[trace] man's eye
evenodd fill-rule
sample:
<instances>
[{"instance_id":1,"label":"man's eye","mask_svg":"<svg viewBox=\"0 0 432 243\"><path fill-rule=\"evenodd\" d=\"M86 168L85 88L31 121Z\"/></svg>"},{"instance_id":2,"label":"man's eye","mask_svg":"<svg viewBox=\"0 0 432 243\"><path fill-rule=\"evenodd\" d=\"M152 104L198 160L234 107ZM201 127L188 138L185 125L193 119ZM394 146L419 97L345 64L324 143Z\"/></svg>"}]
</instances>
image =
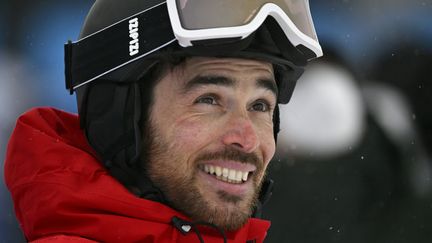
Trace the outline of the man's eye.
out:
<instances>
[{"instance_id":1,"label":"man's eye","mask_svg":"<svg viewBox=\"0 0 432 243\"><path fill-rule=\"evenodd\" d=\"M253 111L266 112L270 110L270 105L266 102L261 100L256 102L251 106L251 108Z\"/></svg>"},{"instance_id":2,"label":"man's eye","mask_svg":"<svg viewBox=\"0 0 432 243\"><path fill-rule=\"evenodd\" d=\"M217 101L215 97L213 96L204 96L197 98L195 101L195 103L208 104L212 105L216 105L217 103Z\"/></svg>"}]
</instances>

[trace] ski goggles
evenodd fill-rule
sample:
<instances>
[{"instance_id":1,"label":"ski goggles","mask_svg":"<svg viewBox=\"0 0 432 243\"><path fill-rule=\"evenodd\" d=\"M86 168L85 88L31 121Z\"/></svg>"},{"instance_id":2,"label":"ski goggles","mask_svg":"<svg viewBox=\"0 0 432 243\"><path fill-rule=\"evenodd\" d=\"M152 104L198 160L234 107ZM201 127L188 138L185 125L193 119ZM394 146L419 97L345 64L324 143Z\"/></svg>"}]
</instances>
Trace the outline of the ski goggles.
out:
<instances>
[{"instance_id":1,"label":"ski goggles","mask_svg":"<svg viewBox=\"0 0 432 243\"><path fill-rule=\"evenodd\" d=\"M290 42L295 46L303 45L314 53L316 57L321 57L323 53L318 41L310 11L308 0L167 0L167 5L173 31L180 45L184 47L194 46L194 42L202 40L207 40L231 38L239 38L243 39L251 34L261 26L268 16L273 17L277 22Z\"/></svg>"},{"instance_id":2,"label":"ski goggles","mask_svg":"<svg viewBox=\"0 0 432 243\"><path fill-rule=\"evenodd\" d=\"M102 77L106 79L109 75L115 76L117 70L131 63L148 56L176 42L185 49L201 46L203 42L216 42L226 40L244 39L254 33L264 22L268 16L273 17L289 42L304 53L307 59L322 56L322 51L317 39L309 9L308 0L275 0L271 2L263 0L168 0L127 18L74 42L69 41L65 46L65 65L66 87L71 93L78 88Z\"/></svg>"}]
</instances>

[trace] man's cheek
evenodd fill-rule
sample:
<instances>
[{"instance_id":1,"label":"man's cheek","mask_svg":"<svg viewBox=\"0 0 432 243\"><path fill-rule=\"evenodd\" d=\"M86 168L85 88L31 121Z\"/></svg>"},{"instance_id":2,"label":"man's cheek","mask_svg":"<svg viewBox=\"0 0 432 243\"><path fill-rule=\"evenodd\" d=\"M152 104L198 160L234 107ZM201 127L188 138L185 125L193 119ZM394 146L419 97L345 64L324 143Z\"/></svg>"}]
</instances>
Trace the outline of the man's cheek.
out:
<instances>
[{"instance_id":1,"label":"man's cheek","mask_svg":"<svg viewBox=\"0 0 432 243\"><path fill-rule=\"evenodd\" d=\"M204 145L204 144L208 142L209 138L215 138L217 134L214 131L210 123L205 123L194 121L184 121L177 124L174 130L175 132L172 142L176 143L183 147L190 146L196 147L200 147Z\"/></svg>"},{"instance_id":2,"label":"man's cheek","mask_svg":"<svg viewBox=\"0 0 432 243\"><path fill-rule=\"evenodd\" d=\"M275 153L276 149L276 143L273 135L273 131L272 126L270 130L267 126L266 126L265 128L260 130L259 135L260 142L262 151L263 151L263 160L265 164L266 167L270 161L273 157Z\"/></svg>"}]
</instances>

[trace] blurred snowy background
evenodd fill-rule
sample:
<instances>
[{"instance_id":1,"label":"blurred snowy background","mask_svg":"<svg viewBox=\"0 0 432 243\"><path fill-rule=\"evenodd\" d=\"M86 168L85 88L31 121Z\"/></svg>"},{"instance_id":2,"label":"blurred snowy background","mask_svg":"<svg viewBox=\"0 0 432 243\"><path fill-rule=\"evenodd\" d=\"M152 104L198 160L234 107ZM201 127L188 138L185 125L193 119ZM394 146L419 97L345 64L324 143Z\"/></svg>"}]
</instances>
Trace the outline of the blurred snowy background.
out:
<instances>
[{"instance_id":1,"label":"blurred snowy background","mask_svg":"<svg viewBox=\"0 0 432 243\"><path fill-rule=\"evenodd\" d=\"M320 1L311 0L310 3L318 35L326 57L314 62L299 82L291 103L282 108L282 131L279 139L278 152L269 173L276 181L274 197L269 204L266 216L273 221L267 242L429 242L432 237L431 163L432 145L432 83L432 0L365 0L361 1L339 0ZM0 0L0 156L4 158L8 139L19 114L34 106L52 106L76 113L75 97L69 95L64 86L63 44L69 39L76 40L85 16L94 1L36 0ZM14 215L11 199L3 181L3 166L1 166L0 201L0 242L26 242Z\"/></svg>"}]
</instances>

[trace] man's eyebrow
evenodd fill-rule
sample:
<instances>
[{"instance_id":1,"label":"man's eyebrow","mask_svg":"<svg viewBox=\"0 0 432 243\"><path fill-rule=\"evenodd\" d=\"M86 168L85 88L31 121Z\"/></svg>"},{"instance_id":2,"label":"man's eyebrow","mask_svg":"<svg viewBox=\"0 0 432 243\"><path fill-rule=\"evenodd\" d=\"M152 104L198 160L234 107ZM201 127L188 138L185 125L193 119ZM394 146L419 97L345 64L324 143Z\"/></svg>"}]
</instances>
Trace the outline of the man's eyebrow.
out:
<instances>
[{"instance_id":1,"label":"man's eyebrow","mask_svg":"<svg viewBox=\"0 0 432 243\"><path fill-rule=\"evenodd\" d=\"M187 82L183 89L184 92L187 92L199 86L208 85L218 85L223 86L230 87L235 85L235 83L232 79L222 76L208 75L204 76L200 75L195 77L191 80Z\"/></svg>"},{"instance_id":2,"label":"man's eyebrow","mask_svg":"<svg viewBox=\"0 0 432 243\"><path fill-rule=\"evenodd\" d=\"M277 97L278 95L278 88L274 80L270 79L258 79L256 83L258 87L263 88L270 91Z\"/></svg>"},{"instance_id":3,"label":"man's eyebrow","mask_svg":"<svg viewBox=\"0 0 432 243\"><path fill-rule=\"evenodd\" d=\"M235 81L227 77L223 76L210 75L202 76L204 75L200 75L195 77L191 80L187 82L183 89L185 93L199 86L206 85L218 85L227 87L231 87L236 85ZM257 87L266 89L273 93L277 98L278 95L278 90L277 85L276 85L274 80L270 79L258 79L256 82Z\"/></svg>"}]
</instances>

